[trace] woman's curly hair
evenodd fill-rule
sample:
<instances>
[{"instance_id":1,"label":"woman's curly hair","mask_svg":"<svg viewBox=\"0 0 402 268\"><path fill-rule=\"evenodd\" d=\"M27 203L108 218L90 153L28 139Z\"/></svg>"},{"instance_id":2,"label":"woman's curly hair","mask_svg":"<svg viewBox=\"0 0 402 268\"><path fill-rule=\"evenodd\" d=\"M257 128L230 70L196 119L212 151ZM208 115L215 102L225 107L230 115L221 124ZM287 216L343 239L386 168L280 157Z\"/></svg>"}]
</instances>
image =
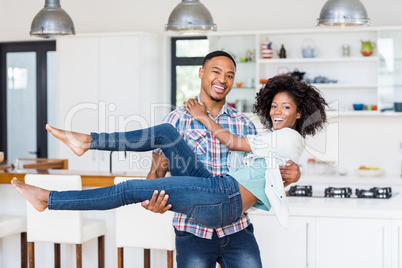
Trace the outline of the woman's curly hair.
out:
<instances>
[{"instance_id":1,"label":"woman's curly hair","mask_svg":"<svg viewBox=\"0 0 402 268\"><path fill-rule=\"evenodd\" d=\"M254 114L258 115L263 125L271 131L273 128L273 123L270 114L271 106L274 98L278 93L285 92L290 96L297 106L297 112L300 112L301 118L297 120L296 129L303 137L310 135L314 136L316 132L322 129L327 121L326 116L325 107L328 106L318 89L309 84L297 80L290 76L276 76L269 79L264 87L256 94L256 103L254 106Z\"/></svg>"}]
</instances>

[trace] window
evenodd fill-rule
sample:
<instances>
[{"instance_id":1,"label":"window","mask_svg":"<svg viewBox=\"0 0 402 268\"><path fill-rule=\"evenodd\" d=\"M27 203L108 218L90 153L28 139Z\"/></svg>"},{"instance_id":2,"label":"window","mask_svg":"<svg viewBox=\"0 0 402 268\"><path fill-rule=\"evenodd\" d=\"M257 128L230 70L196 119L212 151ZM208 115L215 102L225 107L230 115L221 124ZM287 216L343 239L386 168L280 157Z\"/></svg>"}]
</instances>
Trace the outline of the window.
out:
<instances>
[{"instance_id":1,"label":"window","mask_svg":"<svg viewBox=\"0 0 402 268\"><path fill-rule=\"evenodd\" d=\"M1 66L0 79L0 151L5 152L5 159L11 162L19 158L28 158L35 157L46 158L55 154L56 146L48 145L47 138L47 133L44 128L44 124L54 122L55 114L55 110L57 103L55 98L57 77L56 45L56 41L34 41L32 42L22 42L0 43L0 62ZM48 117L48 111L52 117Z\"/></svg>"},{"instance_id":2,"label":"window","mask_svg":"<svg viewBox=\"0 0 402 268\"><path fill-rule=\"evenodd\" d=\"M206 37L187 37L185 38L172 38L172 80L172 87L171 102L173 106L180 106L189 98L195 97L199 93L200 87L200 80L198 76L199 68L201 67L203 59L209 52L209 43Z\"/></svg>"}]
</instances>

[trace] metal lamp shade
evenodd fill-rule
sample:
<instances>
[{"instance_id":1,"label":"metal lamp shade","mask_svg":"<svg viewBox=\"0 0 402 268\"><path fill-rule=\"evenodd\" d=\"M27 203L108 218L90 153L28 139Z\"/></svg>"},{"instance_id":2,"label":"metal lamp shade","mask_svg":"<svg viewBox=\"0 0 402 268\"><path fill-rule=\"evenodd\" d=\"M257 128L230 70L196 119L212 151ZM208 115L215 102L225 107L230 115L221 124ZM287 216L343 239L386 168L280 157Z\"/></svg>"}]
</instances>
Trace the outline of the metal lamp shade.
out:
<instances>
[{"instance_id":1,"label":"metal lamp shade","mask_svg":"<svg viewBox=\"0 0 402 268\"><path fill-rule=\"evenodd\" d=\"M58 0L46 0L45 6L34 18L31 26L30 35L35 36L41 37L48 38L52 36L63 35L68 35L75 34L75 30L73 22L71 18L61 7Z\"/></svg>"},{"instance_id":2,"label":"metal lamp shade","mask_svg":"<svg viewBox=\"0 0 402 268\"><path fill-rule=\"evenodd\" d=\"M217 29L216 24L214 24L213 19L210 13L206 7L201 3L197 0L182 0L182 2L174 8L169 17L168 22L165 26L165 31L188 32L199 32L216 31Z\"/></svg>"},{"instance_id":3,"label":"metal lamp shade","mask_svg":"<svg viewBox=\"0 0 402 268\"><path fill-rule=\"evenodd\" d=\"M321 11L320 16L316 22L316 26L365 26L363 25L370 26L371 24L371 20L368 16L367 12L363 4L358 0L328 0L324 5Z\"/></svg>"}]
</instances>

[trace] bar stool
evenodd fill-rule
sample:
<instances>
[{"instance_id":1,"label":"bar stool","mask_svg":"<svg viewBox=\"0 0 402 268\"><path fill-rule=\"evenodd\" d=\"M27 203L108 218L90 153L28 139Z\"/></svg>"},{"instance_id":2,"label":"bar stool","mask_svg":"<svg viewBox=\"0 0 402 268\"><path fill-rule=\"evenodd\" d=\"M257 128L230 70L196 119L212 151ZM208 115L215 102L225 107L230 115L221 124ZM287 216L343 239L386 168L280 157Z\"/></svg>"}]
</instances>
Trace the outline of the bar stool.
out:
<instances>
[{"instance_id":1,"label":"bar stool","mask_svg":"<svg viewBox=\"0 0 402 268\"><path fill-rule=\"evenodd\" d=\"M16 234L20 234L21 240L21 268L27 268L27 255L28 257L27 250L27 222L26 218L21 216L5 215L0 215L0 238L6 237L7 236Z\"/></svg>"},{"instance_id":2,"label":"bar stool","mask_svg":"<svg viewBox=\"0 0 402 268\"><path fill-rule=\"evenodd\" d=\"M98 267L104 267L104 236L106 232L106 226L104 220L83 219L81 211L52 211L46 210L43 212L39 212L34 209L31 204L27 203L27 233L29 260L29 268L35 268L34 247L34 242L49 242L54 243L55 267L60 267L60 243L76 244L76 264L77 268L82 268L82 243L86 242L93 239L98 238ZM82 190L81 176L76 175L49 175L27 174L25 177L25 183L51 190Z\"/></svg>"},{"instance_id":3,"label":"bar stool","mask_svg":"<svg viewBox=\"0 0 402 268\"><path fill-rule=\"evenodd\" d=\"M175 248L175 236L174 229L172 225L172 221L174 213L169 211L163 214L154 213L146 210L139 204L134 204L122 207L116 209L116 244L118 248L118 268L124 268L124 247L129 247L144 248L144 268L150 268L150 249L158 249L167 250L167 268L173 268L173 252ZM113 183L117 184L129 179L146 179L144 178L138 178L116 177Z\"/></svg>"}]
</instances>

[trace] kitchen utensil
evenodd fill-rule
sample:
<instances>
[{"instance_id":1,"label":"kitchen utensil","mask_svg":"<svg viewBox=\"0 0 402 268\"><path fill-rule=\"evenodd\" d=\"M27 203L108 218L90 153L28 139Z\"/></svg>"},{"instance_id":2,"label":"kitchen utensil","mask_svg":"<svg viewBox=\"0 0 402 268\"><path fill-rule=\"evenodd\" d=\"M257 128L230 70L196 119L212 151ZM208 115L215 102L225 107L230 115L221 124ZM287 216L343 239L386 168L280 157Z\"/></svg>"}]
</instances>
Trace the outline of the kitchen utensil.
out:
<instances>
[{"instance_id":1,"label":"kitchen utensil","mask_svg":"<svg viewBox=\"0 0 402 268\"><path fill-rule=\"evenodd\" d=\"M282 66L277 69L277 74L279 75L283 75L281 76L285 75L288 75L290 72L289 68L285 66Z\"/></svg>"},{"instance_id":2,"label":"kitchen utensil","mask_svg":"<svg viewBox=\"0 0 402 268\"><path fill-rule=\"evenodd\" d=\"M300 81L302 80L304 75L305 75L305 72L300 72L296 67L293 72L289 73L288 74L297 80Z\"/></svg>"},{"instance_id":3,"label":"kitchen utensil","mask_svg":"<svg viewBox=\"0 0 402 268\"><path fill-rule=\"evenodd\" d=\"M364 56L369 56L373 54L373 51L376 46L376 44L375 42L367 41L362 41L361 39L361 54Z\"/></svg>"},{"instance_id":4,"label":"kitchen utensil","mask_svg":"<svg viewBox=\"0 0 402 268\"><path fill-rule=\"evenodd\" d=\"M354 111L355 109L356 111L359 110L363 110L364 104L353 104Z\"/></svg>"},{"instance_id":5,"label":"kitchen utensil","mask_svg":"<svg viewBox=\"0 0 402 268\"><path fill-rule=\"evenodd\" d=\"M394 105L394 111L397 112L402 112L402 102L395 102Z\"/></svg>"},{"instance_id":6,"label":"kitchen utensil","mask_svg":"<svg viewBox=\"0 0 402 268\"><path fill-rule=\"evenodd\" d=\"M262 42L261 47L261 52L262 58L267 59L273 58L272 57L272 42L270 42L264 41L266 42Z\"/></svg>"},{"instance_id":7,"label":"kitchen utensil","mask_svg":"<svg viewBox=\"0 0 402 268\"><path fill-rule=\"evenodd\" d=\"M282 43L280 50L278 54L279 58L286 58L286 51L283 44Z\"/></svg>"},{"instance_id":8,"label":"kitchen utensil","mask_svg":"<svg viewBox=\"0 0 402 268\"><path fill-rule=\"evenodd\" d=\"M347 44L346 44L342 46L342 56L345 57L349 57L350 55L350 46Z\"/></svg>"},{"instance_id":9,"label":"kitchen utensil","mask_svg":"<svg viewBox=\"0 0 402 268\"><path fill-rule=\"evenodd\" d=\"M314 41L311 39L307 39L303 41L302 46L302 52L303 58L314 58L316 55L316 47Z\"/></svg>"},{"instance_id":10,"label":"kitchen utensil","mask_svg":"<svg viewBox=\"0 0 402 268\"><path fill-rule=\"evenodd\" d=\"M2 163L4 159L4 152L0 152L0 163Z\"/></svg>"},{"instance_id":11,"label":"kitchen utensil","mask_svg":"<svg viewBox=\"0 0 402 268\"><path fill-rule=\"evenodd\" d=\"M359 169L355 170L356 175L360 176L361 177L379 177L383 175L384 174L384 170L382 169Z\"/></svg>"}]
</instances>

